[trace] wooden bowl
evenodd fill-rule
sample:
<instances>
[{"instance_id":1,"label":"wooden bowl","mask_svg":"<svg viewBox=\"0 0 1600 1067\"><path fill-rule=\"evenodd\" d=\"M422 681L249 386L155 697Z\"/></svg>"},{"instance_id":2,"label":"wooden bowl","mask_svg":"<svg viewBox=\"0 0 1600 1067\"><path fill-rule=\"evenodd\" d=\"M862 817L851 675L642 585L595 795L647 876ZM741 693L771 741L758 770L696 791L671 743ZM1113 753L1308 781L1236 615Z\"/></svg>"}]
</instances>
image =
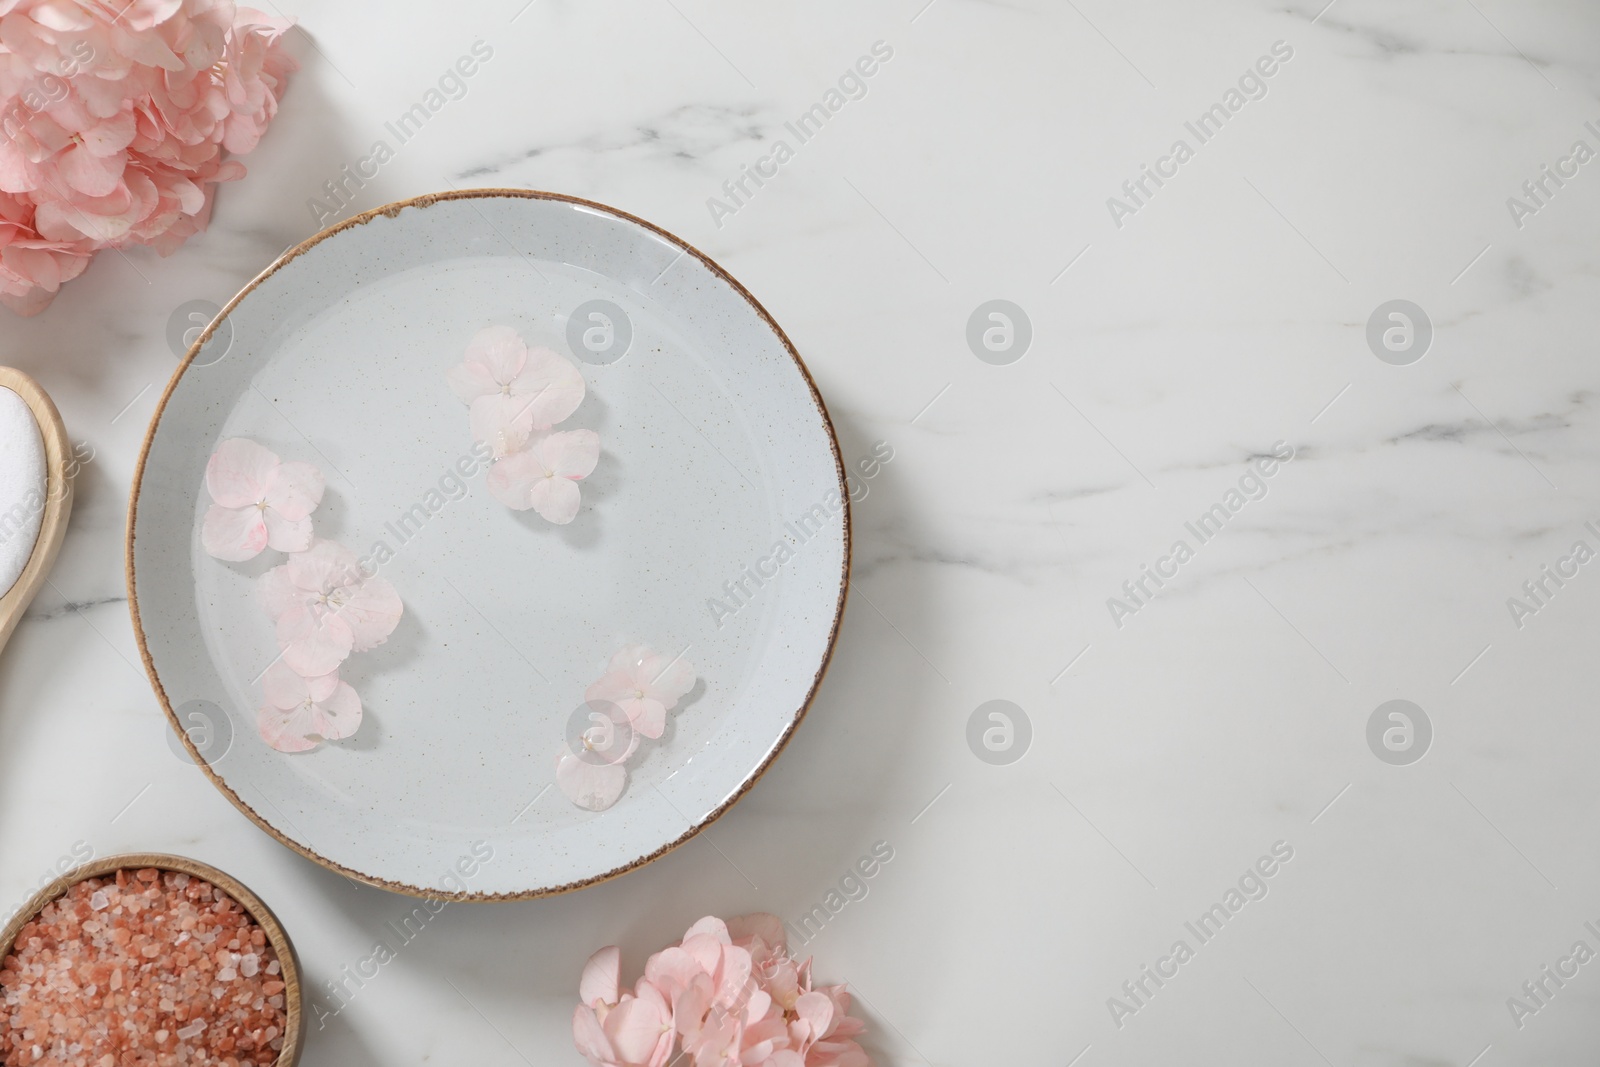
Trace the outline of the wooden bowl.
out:
<instances>
[{"instance_id":1,"label":"wooden bowl","mask_svg":"<svg viewBox=\"0 0 1600 1067\"><path fill-rule=\"evenodd\" d=\"M167 854L136 853L116 855L92 861L65 874L38 892L0 931L0 961L9 956L19 933L44 907L81 881L113 874L119 870L135 870L147 868L184 873L203 880L222 890L236 901L262 928L280 964L281 978L285 985L285 1018L282 1049L274 1067L291 1067L298 1063L306 1034L302 1012L302 992L298 961L289 937L271 910L243 884L220 870L195 860Z\"/></svg>"},{"instance_id":2,"label":"wooden bowl","mask_svg":"<svg viewBox=\"0 0 1600 1067\"><path fill-rule=\"evenodd\" d=\"M65 535L72 504L73 475L77 465L61 416L51 399L33 379L13 368L0 366L0 386L16 392L32 413L44 445L47 482L46 500L42 522L32 555L14 585L8 590L0 590L0 650L4 647L31 602L45 583Z\"/></svg>"}]
</instances>

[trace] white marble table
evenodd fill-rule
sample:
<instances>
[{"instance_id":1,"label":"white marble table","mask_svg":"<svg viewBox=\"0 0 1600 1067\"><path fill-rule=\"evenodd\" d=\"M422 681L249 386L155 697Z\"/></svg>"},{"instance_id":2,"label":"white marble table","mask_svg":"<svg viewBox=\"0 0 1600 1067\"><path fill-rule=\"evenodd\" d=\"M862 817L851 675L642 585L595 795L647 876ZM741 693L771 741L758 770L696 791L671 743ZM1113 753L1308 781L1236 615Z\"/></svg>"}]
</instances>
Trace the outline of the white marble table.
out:
<instances>
[{"instance_id":1,"label":"white marble table","mask_svg":"<svg viewBox=\"0 0 1600 1067\"><path fill-rule=\"evenodd\" d=\"M338 979L412 902L351 885L270 841L174 754L133 648L122 576L123 510L137 447L173 359L168 317L187 300L223 301L285 247L350 212L441 188L509 184L576 193L650 218L716 257L761 299L797 342L832 409L848 460L886 440L895 454L856 509L854 592L831 673L794 744L754 791L706 834L649 868L580 894L524 904L450 907L311 1037L306 1065L577 1063L568 1028L580 963L595 946L620 941L629 969L701 914L765 909L797 921L881 840L894 857L815 937L819 974L857 988L880 1062L903 1064L1589 1064L1600 1046L1600 965L1570 959L1575 941L1600 951L1596 684L1600 567L1570 557L1575 541L1600 550L1600 367L1593 355L1600 284L1600 164L1573 158L1575 140L1600 150L1596 8L1573 1L1184 3L1041 0L737 5L696 0L477 2L375 11L304 0L292 46L305 63L244 183L224 190L211 231L171 258L105 255L41 318L0 321L4 359L39 377L93 455L50 587L0 662L0 897L8 907L73 851L171 850L219 864L259 890L291 928L315 986ZM1033 336L1023 357L968 347L968 316L994 298L1023 308ZM476 41L493 52L403 145L387 132ZM893 54L801 138L789 129L878 43ZM1369 347L1368 319L1392 299L1423 308L1406 348ZM969 720L992 699L1023 709L1013 728L969 746ZM1394 699L1414 702L1432 728L1386 719L1369 747L1368 719ZM394 158L362 168L383 138Z\"/></svg>"}]
</instances>

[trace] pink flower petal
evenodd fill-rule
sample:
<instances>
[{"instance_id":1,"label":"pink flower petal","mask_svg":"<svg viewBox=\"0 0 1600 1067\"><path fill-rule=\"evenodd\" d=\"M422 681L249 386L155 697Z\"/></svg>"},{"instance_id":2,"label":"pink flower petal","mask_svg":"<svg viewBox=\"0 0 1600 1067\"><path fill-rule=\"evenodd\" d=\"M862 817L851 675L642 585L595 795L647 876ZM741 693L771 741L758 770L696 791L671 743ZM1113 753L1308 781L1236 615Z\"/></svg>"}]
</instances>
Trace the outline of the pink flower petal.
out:
<instances>
[{"instance_id":1,"label":"pink flower petal","mask_svg":"<svg viewBox=\"0 0 1600 1067\"><path fill-rule=\"evenodd\" d=\"M289 575L288 564L282 564L262 574L257 584L257 593L269 618L276 622L283 614L296 607L306 603L306 592L295 585Z\"/></svg>"},{"instance_id":2,"label":"pink flower petal","mask_svg":"<svg viewBox=\"0 0 1600 1067\"><path fill-rule=\"evenodd\" d=\"M498 324L479 331L469 343L465 353L465 361L470 364L475 363L484 367L494 382L501 386L510 384L522 371L527 360L528 349L514 328Z\"/></svg>"},{"instance_id":3,"label":"pink flower petal","mask_svg":"<svg viewBox=\"0 0 1600 1067\"><path fill-rule=\"evenodd\" d=\"M277 640L283 653L283 662L303 677L312 677L332 673L349 656L353 646L353 637L350 627L334 613L318 613L305 606L295 606L278 618L275 628Z\"/></svg>"},{"instance_id":4,"label":"pink flower petal","mask_svg":"<svg viewBox=\"0 0 1600 1067\"><path fill-rule=\"evenodd\" d=\"M691 664L680 657L675 660L664 664L651 676L650 691L669 709L673 706L694 687L697 677L695 670Z\"/></svg>"},{"instance_id":5,"label":"pink flower petal","mask_svg":"<svg viewBox=\"0 0 1600 1067\"><path fill-rule=\"evenodd\" d=\"M264 496L266 503L289 520L305 519L318 506L325 490L325 480L321 470L309 463L296 461L283 463L272 473L266 484Z\"/></svg>"},{"instance_id":6,"label":"pink flower petal","mask_svg":"<svg viewBox=\"0 0 1600 1067\"><path fill-rule=\"evenodd\" d=\"M627 775L624 764L594 764L581 759L563 746L557 762L556 773L557 782L563 793L576 805L591 811L602 811L616 803L625 787Z\"/></svg>"},{"instance_id":7,"label":"pink flower petal","mask_svg":"<svg viewBox=\"0 0 1600 1067\"><path fill-rule=\"evenodd\" d=\"M603 1026L619 1058L626 1064L647 1064L651 1061L663 1036L672 1030L670 1013L665 1012L661 1006L642 996L632 999L626 999L609 1013Z\"/></svg>"},{"instance_id":8,"label":"pink flower petal","mask_svg":"<svg viewBox=\"0 0 1600 1067\"><path fill-rule=\"evenodd\" d=\"M767 1016L772 1004L772 996L758 988L748 994L745 1010L745 1015L747 1022L747 1033L751 1033L751 1028L758 1026ZM770 1020L772 1033L780 1035L783 1031L781 1010ZM756 1034L764 1034L766 1030L757 1030ZM765 1040L765 1037L758 1036L756 1040Z\"/></svg>"},{"instance_id":9,"label":"pink flower petal","mask_svg":"<svg viewBox=\"0 0 1600 1067\"><path fill-rule=\"evenodd\" d=\"M729 919L725 924L730 937L736 942L741 942L749 938L759 938L764 945L781 953L786 950L787 942L786 933L781 919L771 913L753 913Z\"/></svg>"},{"instance_id":10,"label":"pink flower petal","mask_svg":"<svg viewBox=\"0 0 1600 1067\"><path fill-rule=\"evenodd\" d=\"M396 628L403 614L403 603L393 585L381 576L364 579L358 586L353 586L338 610L339 617L347 624L352 634L354 651L366 651L383 644Z\"/></svg>"},{"instance_id":11,"label":"pink flower petal","mask_svg":"<svg viewBox=\"0 0 1600 1067\"><path fill-rule=\"evenodd\" d=\"M832 1021L834 1007L832 1002L824 993L812 991L801 995L796 1002L795 1009L800 1021L809 1029L807 1045L826 1034Z\"/></svg>"},{"instance_id":12,"label":"pink flower petal","mask_svg":"<svg viewBox=\"0 0 1600 1067\"><path fill-rule=\"evenodd\" d=\"M126 156L120 153L104 157L96 155L88 145L78 144L65 152L57 161L60 173L71 189L90 197L99 197L111 195L121 187L123 174L126 164Z\"/></svg>"},{"instance_id":13,"label":"pink flower petal","mask_svg":"<svg viewBox=\"0 0 1600 1067\"><path fill-rule=\"evenodd\" d=\"M498 393L478 397L470 403L469 426L473 439L489 444L497 458L515 453L524 447L533 429L532 414L527 403L515 397Z\"/></svg>"},{"instance_id":14,"label":"pink flower petal","mask_svg":"<svg viewBox=\"0 0 1600 1067\"><path fill-rule=\"evenodd\" d=\"M600 451L599 435L593 430L582 429L551 433L533 442L532 450L544 470L558 477L579 480L592 473L598 462Z\"/></svg>"},{"instance_id":15,"label":"pink flower petal","mask_svg":"<svg viewBox=\"0 0 1600 1067\"><path fill-rule=\"evenodd\" d=\"M258 733L269 746L281 752L291 753L308 751L317 747L318 742L310 740L306 734L300 730L296 715L268 706L258 709Z\"/></svg>"},{"instance_id":16,"label":"pink flower petal","mask_svg":"<svg viewBox=\"0 0 1600 1067\"><path fill-rule=\"evenodd\" d=\"M548 434L538 439L525 451L515 453L497 461L486 479L489 490L496 499L517 510L535 509L546 520L556 524L569 524L578 512L582 498L574 481L587 475L598 461L599 436L589 429Z\"/></svg>"},{"instance_id":17,"label":"pink flower petal","mask_svg":"<svg viewBox=\"0 0 1600 1067\"><path fill-rule=\"evenodd\" d=\"M672 1006L662 992L649 982L640 981L635 992L638 998L640 1019L655 1022L651 1028L656 1036L656 1043L642 1062L647 1067L666 1067L667 1057L672 1056L672 1039L674 1035L672 1024ZM624 1025L625 1019L619 1019L618 1026ZM642 1037L647 1037L651 1030L646 1030Z\"/></svg>"},{"instance_id":18,"label":"pink flower petal","mask_svg":"<svg viewBox=\"0 0 1600 1067\"><path fill-rule=\"evenodd\" d=\"M753 970L753 961L748 951L740 947L731 945L724 948L716 995L717 1002L729 1010L735 1010L743 1002L744 992Z\"/></svg>"},{"instance_id":19,"label":"pink flower petal","mask_svg":"<svg viewBox=\"0 0 1600 1067\"><path fill-rule=\"evenodd\" d=\"M336 694L341 683L338 673L334 672L323 676L304 678L306 692L310 700L314 703L322 704L326 702Z\"/></svg>"},{"instance_id":20,"label":"pink flower petal","mask_svg":"<svg viewBox=\"0 0 1600 1067\"><path fill-rule=\"evenodd\" d=\"M280 658L271 665L263 675L263 693L270 704L281 709L288 709L303 702L323 703L334 694L341 683L337 673L313 677L301 677Z\"/></svg>"},{"instance_id":21,"label":"pink flower petal","mask_svg":"<svg viewBox=\"0 0 1600 1067\"><path fill-rule=\"evenodd\" d=\"M93 17L86 11L70 4L40 4L27 14L27 20L58 33L79 32L89 29L94 23ZM19 32L28 37L34 37L25 21L16 27ZM18 5L14 3L0 3L0 12L9 12ZM20 51L22 42L18 41L13 47ZM27 5L22 6L27 12Z\"/></svg>"},{"instance_id":22,"label":"pink flower petal","mask_svg":"<svg viewBox=\"0 0 1600 1067\"><path fill-rule=\"evenodd\" d=\"M610 660L607 673L586 691L586 698L611 702L622 708L637 731L646 737L659 738L664 730L665 716L696 683L695 669L680 655L671 659L643 644L629 644L617 652Z\"/></svg>"},{"instance_id":23,"label":"pink flower petal","mask_svg":"<svg viewBox=\"0 0 1600 1067\"><path fill-rule=\"evenodd\" d=\"M479 332L468 346L463 363L446 373L453 392L470 407L473 439L491 444L497 456L506 456L519 450L534 430L545 430L566 418L581 404L586 388L581 371L569 360L544 346L529 350L511 326L495 326Z\"/></svg>"},{"instance_id":24,"label":"pink flower petal","mask_svg":"<svg viewBox=\"0 0 1600 1067\"><path fill-rule=\"evenodd\" d=\"M273 473L279 465L279 457L255 442L241 438L232 438L221 443L208 462L206 472L206 486L213 500L224 507L241 508L262 502Z\"/></svg>"},{"instance_id":25,"label":"pink flower petal","mask_svg":"<svg viewBox=\"0 0 1600 1067\"><path fill-rule=\"evenodd\" d=\"M844 985L823 987L820 991L829 997L834 1007L833 1021L824 1037L833 1040L852 1037L865 1032L866 1028L864 1021L848 1014L852 998Z\"/></svg>"},{"instance_id":26,"label":"pink flower petal","mask_svg":"<svg viewBox=\"0 0 1600 1067\"><path fill-rule=\"evenodd\" d=\"M529 510L533 505L531 494L536 483L545 480L546 475L531 452L524 451L512 454L495 462L486 476L486 485L491 495L501 503L515 510Z\"/></svg>"},{"instance_id":27,"label":"pink flower petal","mask_svg":"<svg viewBox=\"0 0 1600 1067\"><path fill-rule=\"evenodd\" d=\"M793 961L785 956L769 962L768 968L763 975L763 987L780 1007L786 1009L791 1008L802 991L799 975Z\"/></svg>"},{"instance_id":28,"label":"pink flower petal","mask_svg":"<svg viewBox=\"0 0 1600 1067\"><path fill-rule=\"evenodd\" d=\"M532 426L537 429L546 429L566 419L579 407L586 393L586 384L581 372L570 360L547 348L536 347L528 351L527 365L513 384L513 394L526 402Z\"/></svg>"},{"instance_id":29,"label":"pink flower petal","mask_svg":"<svg viewBox=\"0 0 1600 1067\"><path fill-rule=\"evenodd\" d=\"M362 720L362 705L358 695L352 687L343 681L337 681L332 693L312 705L317 714L314 720L316 732L328 740L338 740L352 736L358 729Z\"/></svg>"},{"instance_id":30,"label":"pink flower petal","mask_svg":"<svg viewBox=\"0 0 1600 1067\"><path fill-rule=\"evenodd\" d=\"M697 960L702 969L709 975L715 977L722 960L722 949L726 941L725 937L720 940L709 933L696 933L692 927L690 933L686 935L681 944L681 949Z\"/></svg>"},{"instance_id":31,"label":"pink flower petal","mask_svg":"<svg viewBox=\"0 0 1600 1067\"><path fill-rule=\"evenodd\" d=\"M564 478L548 476L537 480L527 491L528 504L546 520L556 525L566 525L573 521L580 509L581 494L575 482Z\"/></svg>"},{"instance_id":32,"label":"pink flower petal","mask_svg":"<svg viewBox=\"0 0 1600 1067\"><path fill-rule=\"evenodd\" d=\"M628 701L620 705L628 716L632 726L640 735L652 739L659 739L664 731L666 707L659 701L648 697L643 699Z\"/></svg>"},{"instance_id":33,"label":"pink flower petal","mask_svg":"<svg viewBox=\"0 0 1600 1067\"><path fill-rule=\"evenodd\" d=\"M308 550L291 555L287 563L289 577L299 589L324 593L332 591L336 586L350 583L359 579L358 561L354 554L337 542L324 539L315 541Z\"/></svg>"},{"instance_id":34,"label":"pink flower petal","mask_svg":"<svg viewBox=\"0 0 1600 1067\"><path fill-rule=\"evenodd\" d=\"M685 1052L692 1056L693 1067L740 1067L739 1030L736 1021L718 1012L713 1012L713 1016L692 1042L686 1043Z\"/></svg>"},{"instance_id":35,"label":"pink flower petal","mask_svg":"<svg viewBox=\"0 0 1600 1067\"><path fill-rule=\"evenodd\" d=\"M500 387L487 366L480 362L473 361L463 363L449 369L446 374L447 380L453 392L465 403L470 404L479 397L499 392Z\"/></svg>"},{"instance_id":36,"label":"pink flower petal","mask_svg":"<svg viewBox=\"0 0 1600 1067\"><path fill-rule=\"evenodd\" d=\"M626 714L619 706L607 701L586 701L587 707L586 717L590 724L580 735L585 751L575 753L589 762L621 763L632 757L640 743L640 738Z\"/></svg>"},{"instance_id":37,"label":"pink flower petal","mask_svg":"<svg viewBox=\"0 0 1600 1067\"><path fill-rule=\"evenodd\" d=\"M774 1051L774 1042L773 1038L760 1039L754 1038L747 1027L741 1037L741 1044L740 1065L766 1064Z\"/></svg>"},{"instance_id":38,"label":"pink flower petal","mask_svg":"<svg viewBox=\"0 0 1600 1067\"><path fill-rule=\"evenodd\" d=\"M264 697L271 707L286 711L310 699L310 688L306 679L297 674L280 659L267 668L262 679Z\"/></svg>"},{"instance_id":39,"label":"pink flower petal","mask_svg":"<svg viewBox=\"0 0 1600 1067\"><path fill-rule=\"evenodd\" d=\"M309 517L291 521L278 510L271 508L264 510L253 508L247 510L256 512L264 517L267 545L277 551L292 553L306 551L313 539L313 526Z\"/></svg>"},{"instance_id":40,"label":"pink flower petal","mask_svg":"<svg viewBox=\"0 0 1600 1067\"><path fill-rule=\"evenodd\" d=\"M626 644L614 654L608 663L608 671L628 676L645 671L648 660L661 655L648 645L641 643Z\"/></svg>"},{"instance_id":41,"label":"pink flower petal","mask_svg":"<svg viewBox=\"0 0 1600 1067\"><path fill-rule=\"evenodd\" d=\"M132 106L80 133L83 146L96 156L109 157L121 152L131 144L135 136L137 126Z\"/></svg>"},{"instance_id":42,"label":"pink flower petal","mask_svg":"<svg viewBox=\"0 0 1600 1067\"><path fill-rule=\"evenodd\" d=\"M625 674L639 665L647 655L653 654L653 650L649 646L639 643L626 644L614 654L608 662L607 667L608 672L619 674Z\"/></svg>"},{"instance_id":43,"label":"pink flower petal","mask_svg":"<svg viewBox=\"0 0 1600 1067\"><path fill-rule=\"evenodd\" d=\"M202 545L208 554L225 561L240 562L255 558L269 543L269 533L262 510L253 506L233 508L213 503L208 509L204 519L201 534Z\"/></svg>"},{"instance_id":44,"label":"pink flower petal","mask_svg":"<svg viewBox=\"0 0 1600 1067\"><path fill-rule=\"evenodd\" d=\"M586 701L606 702L620 705L620 701L637 698L638 690L634 684L631 673L625 670L609 670L599 680L589 686L585 693Z\"/></svg>"},{"instance_id":45,"label":"pink flower petal","mask_svg":"<svg viewBox=\"0 0 1600 1067\"><path fill-rule=\"evenodd\" d=\"M618 1002L620 982L620 949L616 946L608 946L595 952L585 964L580 981L579 994L581 1003L592 1006L599 1003L610 1005Z\"/></svg>"},{"instance_id":46,"label":"pink flower petal","mask_svg":"<svg viewBox=\"0 0 1600 1067\"><path fill-rule=\"evenodd\" d=\"M676 996L690 990L697 976L706 975L706 971L696 959L680 947L672 946L653 954L646 963L645 977L657 987ZM707 998L705 1006L709 1007L710 988L709 983L705 988Z\"/></svg>"},{"instance_id":47,"label":"pink flower petal","mask_svg":"<svg viewBox=\"0 0 1600 1067\"><path fill-rule=\"evenodd\" d=\"M258 732L271 747L286 752L308 751L319 743L313 719L314 713L311 704L302 703L288 709L277 709L267 705L258 709Z\"/></svg>"},{"instance_id":48,"label":"pink flower petal","mask_svg":"<svg viewBox=\"0 0 1600 1067\"><path fill-rule=\"evenodd\" d=\"M282 751L306 751L315 746L314 738L337 740L352 735L360 725L362 710L359 698L352 688L333 675L307 679L299 677L281 660L268 668L263 680L267 703L258 712L258 730L269 745Z\"/></svg>"},{"instance_id":49,"label":"pink flower petal","mask_svg":"<svg viewBox=\"0 0 1600 1067\"><path fill-rule=\"evenodd\" d=\"M699 1036L712 1005L712 987L710 978L691 961L692 970L684 970L680 972L686 975L686 983L672 995L675 1027L682 1036L686 1047ZM682 952L674 946L666 951ZM673 963L674 970L679 965Z\"/></svg>"},{"instance_id":50,"label":"pink flower petal","mask_svg":"<svg viewBox=\"0 0 1600 1067\"><path fill-rule=\"evenodd\" d=\"M584 1055L591 1063L603 1067L617 1062L617 1055L596 1016L592 1008L580 1004L575 1010L573 1021L574 1042L580 1054Z\"/></svg>"}]
</instances>

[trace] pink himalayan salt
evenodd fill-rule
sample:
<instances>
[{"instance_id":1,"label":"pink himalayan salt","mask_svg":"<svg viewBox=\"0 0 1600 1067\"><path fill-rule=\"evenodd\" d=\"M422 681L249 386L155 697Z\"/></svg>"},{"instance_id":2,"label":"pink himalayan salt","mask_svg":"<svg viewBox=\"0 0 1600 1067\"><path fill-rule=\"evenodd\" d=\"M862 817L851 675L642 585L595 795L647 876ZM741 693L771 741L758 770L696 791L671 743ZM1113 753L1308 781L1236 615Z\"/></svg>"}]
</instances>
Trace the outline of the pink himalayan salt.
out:
<instances>
[{"instance_id":1,"label":"pink himalayan salt","mask_svg":"<svg viewBox=\"0 0 1600 1067\"><path fill-rule=\"evenodd\" d=\"M48 905L20 931L12 951L0 965L0 1064L87 1067L238 1067L276 1063L283 1044L285 986L277 958L259 925L220 889L185 874L145 869L81 881ZM252 960L253 973L243 973L245 959Z\"/></svg>"}]
</instances>

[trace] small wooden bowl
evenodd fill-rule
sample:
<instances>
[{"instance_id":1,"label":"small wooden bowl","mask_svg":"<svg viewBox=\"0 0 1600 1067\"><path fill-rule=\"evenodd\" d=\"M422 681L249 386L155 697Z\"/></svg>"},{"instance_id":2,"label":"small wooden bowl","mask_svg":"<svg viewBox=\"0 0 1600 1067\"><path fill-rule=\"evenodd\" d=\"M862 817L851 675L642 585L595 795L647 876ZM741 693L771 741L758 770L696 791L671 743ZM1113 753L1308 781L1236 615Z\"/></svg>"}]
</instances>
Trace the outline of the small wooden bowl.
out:
<instances>
[{"instance_id":1,"label":"small wooden bowl","mask_svg":"<svg viewBox=\"0 0 1600 1067\"><path fill-rule=\"evenodd\" d=\"M195 860L167 854L139 853L110 856L92 861L65 874L38 892L0 931L0 961L9 956L19 933L44 907L81 881L113 874L119 870L135 870L147 868L184 873L212 884L233 898L262 928L280 964L280 977L285 985L285 1018L282 1049L274 1067L293 1067L299 1060L306 1034L302 1013L301 981L298 962L290 939L272 911L244 885L220 870Z\"/></svg>"},{"instance_id":2,"label":"small wooden bowl","mask_svg":"<svg viewBox=\"0 0 1600 1067\"><path fill-rule=\"evenodd\" d=\"M8 590L0 590L0 647L1 651L29 605L46 581L65 535L72 504L73 476L76 466L70 442L60 415L52 400L33 379L13 368L0 366L0 386L17 392L33 415L44 445L47 489L43 518L32 555L14 585Z\"/></svg>"}]
</instances>

